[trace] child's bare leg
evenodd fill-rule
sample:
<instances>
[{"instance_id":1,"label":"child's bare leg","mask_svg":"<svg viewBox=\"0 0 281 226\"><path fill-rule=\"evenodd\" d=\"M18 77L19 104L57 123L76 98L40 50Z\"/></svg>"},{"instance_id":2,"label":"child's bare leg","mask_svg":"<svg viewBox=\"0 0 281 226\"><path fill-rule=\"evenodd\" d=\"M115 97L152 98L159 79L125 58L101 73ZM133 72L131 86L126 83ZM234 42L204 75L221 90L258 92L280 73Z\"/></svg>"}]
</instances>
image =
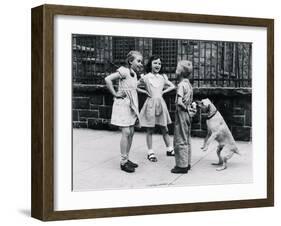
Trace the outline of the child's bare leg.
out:
<instances>
[{"instance_id":1,"label":"child's bare leg","mask_svg":"<svg viewBox=\"0 0 281 226\"><path fill-rule=\"evenodd\" d=\"M122 127L122 135L120 143L121 157L121 165L125 164L126 163L128 159L128 155L127 151L129 146L129 141L131 134L130 128L128 127Z\"/></svg>"},{"instance_id":2,"label":"child's bare leg","mask_svg":"<svg viewBox=\"0 0 281 226\"><path fill-rule=\"evenodd\" d=\"M160 129L161 127L161 131L163 138L163 139L167 148L167 153L168 155L174 155L173 148L173 147L170 142L170 137L168 133L168 128L165 126L161 126ZM169 154L168 153L169 151L171 153Z\"/></svg>"},{"instance_id":3,"label":"child's bare leg","mask_svg":"<svg viewBox=\"0 0 281 226\"><path fill-rule=\"evenodd\" d=\"M130 126L129 128L130 132L130 134L128 138L128 143L126 152L128 157L129 157L129 154L131 147L134 134L134 126Z\"/></svg>"},{"instance_id":4,"label":"child's bare leg","mask_svg":"<svg viewBox=\"0 0 281 226\"><path fill-rule=\"evenodd\" d=\"M148 150L152 150L152 140L153 128L147 128L146 141Z\"/></svg>"},{"instance_id":5,"label":"child's bare leg","mask_svg":"<svg viewBox=\"0 0 281 226\"><path fill-rule=\"evenodd\" d=\"M132 144L134 133L134 126L130 126L129 128L130 132L130 135L128 137L128 143L127 147L126 152L127 159L129 163L133 168L137 168L138 166L138 164L131 161L130 160L129 156Z\"/></svg>"},{"instance_id":6,"label":"child's bare leg","mask_svg":"<svg viewBox=\"0 0 281 226\"><path fill-rule=\"evenodd\" d=\"M170 146L170 137L168 133L168 128L164 126L159 127L161 128L161 134L162 132L163 139L167 148L168 147Z\"/></svg>"},{"instance_id":7,"label":"child's bare leg","mask_svg":"<svg viewBox=\"0 0 281 226\"><path fill-rule=\"evenodd\" d=\"M152 140L153 128L147 128L146 141L147 143L148 153L147 157L149 161L153 162L157 162L157 158L156 157L153 149L152 148Z\"/></svg>"},{"instance_id":8,"label":"child's bare leg","mask_svg":"<svg viewBox=\"0 0 281 226\"><path fill-rule=\"evenodd\" d=\"M138 165L129 161L127 160L129 160L128 156L132 141L132 129L129 127L123 127L121 128L122 132L122 135L120 143L121 156L120 165L121 170L122 170L129 173L135 172L135 169Z\"/></svg>"}]
</instances>

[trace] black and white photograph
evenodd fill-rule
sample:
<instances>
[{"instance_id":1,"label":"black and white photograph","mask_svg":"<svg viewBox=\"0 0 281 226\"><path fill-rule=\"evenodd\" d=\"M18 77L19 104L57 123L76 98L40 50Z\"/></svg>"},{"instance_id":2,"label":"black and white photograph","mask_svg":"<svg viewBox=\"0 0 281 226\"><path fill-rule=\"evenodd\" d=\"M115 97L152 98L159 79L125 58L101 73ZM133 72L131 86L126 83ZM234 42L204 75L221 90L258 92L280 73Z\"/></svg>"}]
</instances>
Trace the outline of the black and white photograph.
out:
<instances>
[{"instance_id":1,"label":"black and white photograph","mask_svg":"<svg viewBox=\"0 0 281 226\"><path fill-rule=\"evenodd\" d=\"M157 37L157 38L84 34L74 33L71 38L72 108L72 190L76 192L130 189L225 185L232 184L253 184L252 111L252 42L233 42L221 40L178 39Z\"/></svg>"},{"instance_id":2,"label":"black and white photograph","mask_svg":"<svg viewBox=\"0 0 281 226\"><path fill-rule=\"evenodd\" d=\"M32 140L34 144L32 150L32 216L42 220L58 220L176 213L274 206L274 164L273 141L274 129L273 78L274 20L270 19L166 12L53 5L43 5L32 10L33 43L32 48L32 97L33 127Z\"/></svg>"},{"instance_id":3,"label":"black and white photograph","mask_svg":"<svg viewBox=\"0 0 281 226\"><path fill-rule=\"evenodd\" d=\"M280 222L281 202L281 180L279 175L281 171L281 139L278 139L281 129L280 75L281 41L281 18L279 2L272 0L256 2L240 0L198 1L169 0L165 1L98 0L84 1L71 0L25 1L14 0L4 2L1 6L1 86L1 180L1 225L6 226L24 225L41 226L45 223L51 226L206 226L268 225L273 222Z\"/></svg>"}]
</instances>

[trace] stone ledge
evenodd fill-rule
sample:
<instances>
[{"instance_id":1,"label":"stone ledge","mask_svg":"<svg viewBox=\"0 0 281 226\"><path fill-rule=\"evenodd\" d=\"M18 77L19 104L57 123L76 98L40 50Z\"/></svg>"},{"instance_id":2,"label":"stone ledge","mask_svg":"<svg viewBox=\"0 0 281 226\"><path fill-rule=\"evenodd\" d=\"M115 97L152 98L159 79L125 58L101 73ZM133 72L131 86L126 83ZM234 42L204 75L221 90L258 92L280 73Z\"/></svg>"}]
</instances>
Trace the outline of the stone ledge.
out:
<instances>
[{"instance_id":1,"label":"stone ledge","mask_svg":"<svg viewBox=\"0 0 281 226\"><path fill-rule=\"evenodd\" d=\"M226 87L213 87L207 88L203 87L201 88L193 88L194 95L202 97L213 95L232 96L251 96L252 94L252 88L232 88ZM95 93L104 94L109 93L108 89L107 89L106 85L98 85L78 84L73 84L73 92L76 93ZM175 90L165 95L163 96L168 96L175 95L176 91Z\"/></svg>"},{"instance_id":2,"label":"stone ledge","mask_svg":"<svg viewBox=\"0 0 281 226\"><path fill-rule=\"evenodd\" d=\"M199 96L219 96L225 96L227 97L232 96L230 97L237 96L251 96L252 94L252 89L250 88L237 88L219 87L214 87L210 88L193 88L194 95Z\"/></svg>"},{"instance_id":3,"label":"stone ledge","mask_svg":"<svg viewBox=\"0 0 281 226\"><path fill-rule=\"evenodd\" d=\"M108 89L107 89L106 85L96 85L80 84L73 84L73 92L76 93L97 93L95 92L104 93L109 93Z\"/></svg>"}]
</instances>

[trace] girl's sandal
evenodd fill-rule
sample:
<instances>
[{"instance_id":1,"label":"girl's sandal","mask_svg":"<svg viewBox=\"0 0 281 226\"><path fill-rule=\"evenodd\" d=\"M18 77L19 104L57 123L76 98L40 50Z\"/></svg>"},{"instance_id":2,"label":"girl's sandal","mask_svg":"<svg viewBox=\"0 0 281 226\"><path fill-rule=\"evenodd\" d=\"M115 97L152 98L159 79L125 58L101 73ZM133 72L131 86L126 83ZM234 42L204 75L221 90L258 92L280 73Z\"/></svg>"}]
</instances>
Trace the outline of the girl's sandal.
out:
<instances>
[{"instance_id":1,"label":"girl's sandal","mask_svg":"<svg viewBox=\"0 0 281 226\"><path fill-rule=\"evenodd\" d=\"M148 160L152 162L157 162L157 159L154 153L151 153L147 155Z\"/></svg>"},{"instance_id":2,"label":"girl's sandal","mask_svg":"<svg viewBox=\"0 0 281 226\"><path fill-rule=\"evenodd\" d=\"M170 151L167 151L166 154L168 156L175 156L175 154L174 150Z\"/></svg>"}]
</instances>

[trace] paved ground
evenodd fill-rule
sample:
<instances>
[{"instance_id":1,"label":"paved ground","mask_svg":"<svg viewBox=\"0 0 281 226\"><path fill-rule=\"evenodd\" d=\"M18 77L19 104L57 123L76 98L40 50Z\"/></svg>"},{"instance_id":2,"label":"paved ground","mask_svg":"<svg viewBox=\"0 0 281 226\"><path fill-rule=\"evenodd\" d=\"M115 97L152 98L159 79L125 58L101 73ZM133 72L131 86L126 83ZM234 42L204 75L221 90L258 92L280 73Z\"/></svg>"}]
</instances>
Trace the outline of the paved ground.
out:
<instances>
[{"instance_id":1,"label":"paved ground","mask_svg":"<svg viewBox=\"0 0 281 226\"><path fill-rule=\"evenodd\" d=\"M87 129L73 129L73 190L76 191L137 188L177 186L183 186L231 184L251 183L253 178L252 173L252 142L237 142L238 147L242 155L234 155L229 162L227 170L217 172L211 162L216 162L217 158L214 145L206 152L202 152L200 148L203 142L202 138L192 138L192 170L185 174L173 174L169 172L174 166L174 157L167 157L164 142L161 135L153 135L153 146L158 158L158 162L154 163L148 161L146 157L146 152L145 133L140 133L136 132L134 138L130 156L131 160L140 164L135 173L130 174L120 170L119 159L120 159L119 148L121 133L119 132L91 130Z\"/></svg>"}]
</instances>

